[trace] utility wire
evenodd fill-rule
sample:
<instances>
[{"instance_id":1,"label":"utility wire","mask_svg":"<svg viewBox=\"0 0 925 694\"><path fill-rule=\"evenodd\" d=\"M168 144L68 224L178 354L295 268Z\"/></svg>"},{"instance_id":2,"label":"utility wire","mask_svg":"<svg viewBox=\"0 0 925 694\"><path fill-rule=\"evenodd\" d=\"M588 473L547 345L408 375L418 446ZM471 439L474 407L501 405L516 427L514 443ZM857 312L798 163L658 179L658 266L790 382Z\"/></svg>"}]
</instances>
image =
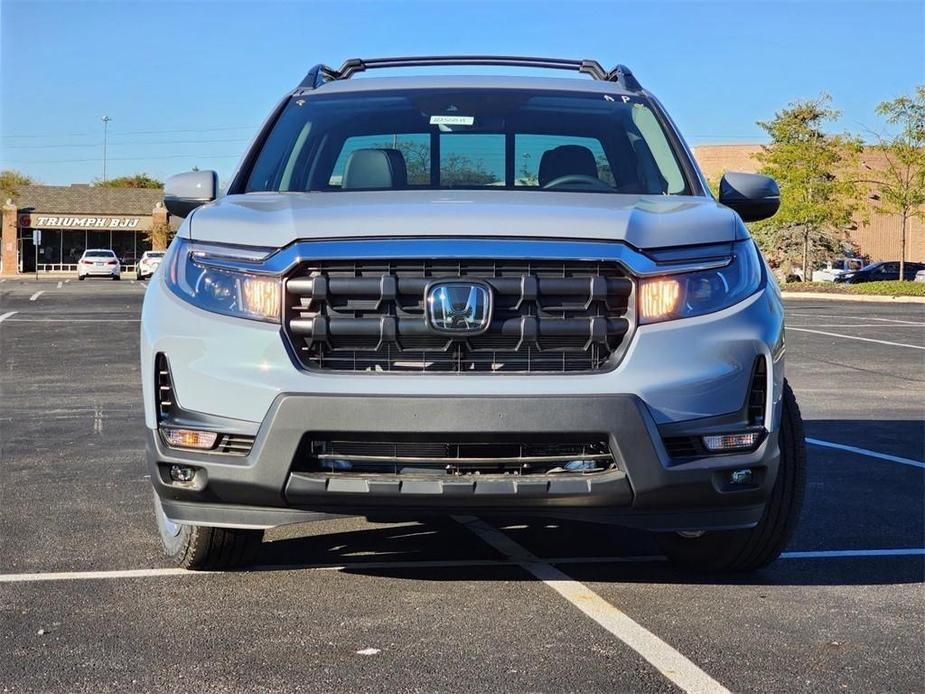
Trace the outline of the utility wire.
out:
<instances>
[{"instance_id":1,"label":"utility wire","mask_svg":"<svg viewBox=\"0 0 925 694\"><path fill-rule=\"evenodd\" d=\"M233 154L217 155L211 154L201 155L189 155L185 154L179 155L148 156L136 157L107 157L107 161L141 161L165 159L195 158L204 160L224 158L240 158L241 154ZM97 158L91 158L60 160L37 160L33 161L15 160L8 160L8 163L21 164L49 164L72 163L99 162L103 161L102 157Z\"/></svg>"},{"instance_id":2,"label":"utility wire","mask_svg":"<svg viewBox=\"0 0 925 694\"><path fill-rule=\"evenodd\" d=\"M237 142L248 142L250 138L233 138L229 139L195 140L171 140L155 141L115 142L109 141L108 146L143 146L147 145L188 144L222 143ZM32 145L3 145L3 149L44 149L67 148L90 148L99 147L103 142L98 142L83 144L54 144Z\"/></svg>"},{"instance_id":3,"label":"utility wire","mask_svg":"<svg viewBox=\"0 0 925 694\"><path fill-rule=\"evenodd\" d=\"M150 130L128 131L113 133L115 135L161 134L190 133L209 132L235 130L255 130L258 126L251 125L247 126L232 126L208 128L164 130ZM99 136L98 132L86 132L82 133L57 133L35 134L6 134L0 135L0 138L33 138L66 137Z\"/></svg>"}]
</instances>

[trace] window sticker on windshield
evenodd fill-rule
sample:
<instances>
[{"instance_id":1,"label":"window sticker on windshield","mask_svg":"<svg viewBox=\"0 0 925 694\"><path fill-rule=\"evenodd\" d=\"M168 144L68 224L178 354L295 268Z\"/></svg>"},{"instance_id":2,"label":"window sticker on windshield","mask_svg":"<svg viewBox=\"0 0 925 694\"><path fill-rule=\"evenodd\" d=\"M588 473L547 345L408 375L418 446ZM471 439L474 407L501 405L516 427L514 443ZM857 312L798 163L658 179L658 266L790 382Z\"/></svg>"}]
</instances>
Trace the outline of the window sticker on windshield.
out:
<instances>
[{"instance_id":1,"label":"window sticker on windshield","mask_svg":"<svg viewBox=\"0 0 925 694\"><path fill-rule=\"evenodd\" d=\"M466 125L470 126L474 124L474 116L450 115L432 115L430 118L430 125Z\"/></svg>"}]
</instances>

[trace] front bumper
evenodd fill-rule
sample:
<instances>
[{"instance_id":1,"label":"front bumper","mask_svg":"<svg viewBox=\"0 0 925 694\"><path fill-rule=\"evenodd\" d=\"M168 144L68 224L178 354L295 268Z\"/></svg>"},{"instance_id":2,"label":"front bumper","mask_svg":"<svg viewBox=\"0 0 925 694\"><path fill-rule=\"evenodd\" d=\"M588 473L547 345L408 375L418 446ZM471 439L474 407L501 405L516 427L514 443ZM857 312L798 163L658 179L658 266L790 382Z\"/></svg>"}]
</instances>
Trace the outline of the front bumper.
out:
<instances>
[{"instance_id":1,"label":"front bumper","mask_svg":"<svg viewBox=\"0 0 925 694\"><path fill-rule=\"evenodd\" d=\"M169 518L180 523L242 527L266 527L339 515L358 515L387 519L425 517L432 514L479 513L587 519L655 530L690 530L750 527L759 520L776 474L779 454L776 436L768 436L754 452L680 461L670 459L662 443L662 433L645 404L634 395L464 397L282 394L276 398L258 429L250 454L239 457L168 449L156 431L149 429L147 451L151 477ZM453 476L362 475L294 472L308 436L396 435L411 440L510 440L573 435L602 436L608 440L616 467L601 473L580 474ZM193 483L171 482L168 472L172 463L198 468ZM755 484L733 488L727 483L729 470L751 468ZM203 428L242 427L242 423L205 418L197 424ZM701 420L690 423L689 432L706 431L712 422ZM670 426L672 436L685 427L677 423Z\"/></svg>"}]
</instances>

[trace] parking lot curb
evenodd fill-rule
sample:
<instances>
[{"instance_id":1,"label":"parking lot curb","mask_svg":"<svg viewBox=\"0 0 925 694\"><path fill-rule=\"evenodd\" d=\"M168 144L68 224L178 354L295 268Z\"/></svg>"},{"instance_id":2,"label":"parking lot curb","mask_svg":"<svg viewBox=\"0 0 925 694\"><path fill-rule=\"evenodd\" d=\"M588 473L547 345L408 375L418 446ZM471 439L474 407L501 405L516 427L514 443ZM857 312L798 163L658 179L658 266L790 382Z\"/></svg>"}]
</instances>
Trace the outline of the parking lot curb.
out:
<instances>
[{"instance_id":1,"label":"parking lot curb","mask_svg":"<svg viewBox=\"0 0 925 694\"><path fill-rule=\"evenodd\" d=\"M925 304L925 297L915 296L893 296L871 295L840 294L817 292L789 292L785 290L781 292L784 299L828 300L833 301L871 302L878 303L904 303Z\"/></svg>"}]
</instances>

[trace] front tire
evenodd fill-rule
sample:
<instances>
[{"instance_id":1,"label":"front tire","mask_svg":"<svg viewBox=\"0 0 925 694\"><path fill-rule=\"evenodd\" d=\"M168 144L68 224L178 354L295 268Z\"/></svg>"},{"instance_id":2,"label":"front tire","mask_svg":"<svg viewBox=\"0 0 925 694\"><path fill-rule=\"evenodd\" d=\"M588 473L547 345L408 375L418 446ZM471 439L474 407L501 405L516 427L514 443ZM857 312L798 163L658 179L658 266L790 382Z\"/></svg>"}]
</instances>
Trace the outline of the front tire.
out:
<instances>
[{"instance_id":1,"label":"front tire","mask_svg":"<svg viewBox=\"0 0 925 694\"><path fill-rule=\"evenodd\" d=\"M176 524L166 517L159 497L154 493L154 501L157 524L164 552L178 567L195 570L219 570L243 567L252 564L263 538L263 530L247 530Z\"/></svg>"},{"instance_id":2,"label":"front tire","mask_svg":"<svg viewBox=\"0 0 925 694\"><path fill-rule=\"evenodd\" d=\"M754 529L708 532L696 537L670 533L660 533L657 538L660 549L673 563L693 568L720 571L752 571L765 567L778 557L792 537L800 515L806 484L806 457L803 424L798 404L786 379L784 385L781 428L779 433L780 459L777 476L763 516Z\"/></svg>"}]
</instances>

